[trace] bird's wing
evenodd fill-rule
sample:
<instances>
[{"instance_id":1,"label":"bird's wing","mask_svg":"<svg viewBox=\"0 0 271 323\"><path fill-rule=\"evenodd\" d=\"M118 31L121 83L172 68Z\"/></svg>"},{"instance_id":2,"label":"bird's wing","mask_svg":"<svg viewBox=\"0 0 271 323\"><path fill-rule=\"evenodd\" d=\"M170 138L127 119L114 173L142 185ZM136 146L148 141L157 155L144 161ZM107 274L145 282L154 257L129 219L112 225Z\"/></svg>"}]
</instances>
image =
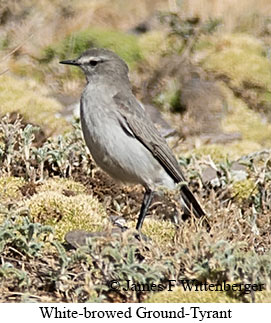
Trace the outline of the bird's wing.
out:
<instances>
[{"instance_id":1,"label":"bird's wing","mask_svg":"<svg viewBox=\"0 0 271 323\"><path fill-rule=\"evenodd\" d=\"M146 114L143 107L136 99L134 96L123 95L123 93L119 92L112 97L116 105L117 115L120 124L126 133L138 139L154 156L169 175L169 176L173 178L176 183L184 182L180 189L183 202L184 210L185 214L190 215L192 213L198 217L204 216L206 214L185 182L185 179L181 171L178 163L171 151L165 139L161 137L158 131L150 119Z\"/></svg>"},{"instance_id":2,"label":"bird's wing","mask_svg":"<svg viewBox=\"0 0 271 323\"><path fill-rule=\"evenodd\" d=\"M174 180L177 183L185 180L178 163L171 151L165 139L161 137L158 131L150 119L146 114L143 107L140 104L134 97L130 97L123 95L120 91L113 97L119 116L119 120L120 124L125 131L139 140L153 155L159 162L166 171Z\"/></svg>"}]
</instances>

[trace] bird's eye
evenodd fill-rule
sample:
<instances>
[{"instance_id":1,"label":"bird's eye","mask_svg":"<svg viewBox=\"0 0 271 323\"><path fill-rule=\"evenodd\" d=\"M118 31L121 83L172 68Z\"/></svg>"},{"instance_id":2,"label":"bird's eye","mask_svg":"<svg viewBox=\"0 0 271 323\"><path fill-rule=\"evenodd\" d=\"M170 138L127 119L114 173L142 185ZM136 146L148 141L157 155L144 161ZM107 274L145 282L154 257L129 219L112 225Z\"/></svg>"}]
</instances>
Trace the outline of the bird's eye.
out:
<instances>
[{"instance_id":1,"label":"bird's eye","mask_svg":"<svg viewBox=\"0 0 271 323\"><path fill-rule=\"evenodd\" d=\"M98 64L98 61L92 60L89 62L90 65L94 67L95 66Z\"/></svg>"}]
</instances>

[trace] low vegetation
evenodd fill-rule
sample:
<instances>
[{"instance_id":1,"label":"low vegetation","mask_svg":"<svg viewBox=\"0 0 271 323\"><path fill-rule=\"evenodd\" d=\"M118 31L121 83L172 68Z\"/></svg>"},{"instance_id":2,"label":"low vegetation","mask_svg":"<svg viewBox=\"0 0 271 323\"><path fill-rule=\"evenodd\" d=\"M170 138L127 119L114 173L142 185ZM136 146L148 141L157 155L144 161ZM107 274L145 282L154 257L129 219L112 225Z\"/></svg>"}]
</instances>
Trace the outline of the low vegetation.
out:
<instances>
[{"instance_id":1,"label":"low vegetation","mask_svg":"<svg viewBox=\"0 0 271 323\"><path fill-rule=\"evenodd\" d=\"M0 10L0 258L0 302L271 302L270 214L271 210L271 139L270 49L271 39L269 5L266 1L240 1L237 9L234 1L211 1L207 7L205 1L183 1L181 7L174 1L158 0L139 3L116 0L113 4L108 0L66 2L62 0L37 2L31 0L9 1ZM84 81L81 72L74 68L60 65L58 60L75 57L90 46L105 47L116 51L129 65L135 93L143 101L157 106L164 117L177 132L169 141L192 189L208 214L204 220L182 218L180 207L172 193L166 192L163 197L156 197L142 229L143 237L139 239L134 229L143 196L143 187L120 185L96 167L83 142L79 120L70 115L65 119L65 106L78 100ZM182 282L187 280L205 284L262 284L262 291L250 292L198 292L185 290ZM133 284L156 284L167 285L169 280L177 282L172 291L114 290L109 286L112 280ZM74 244L67 233L74 233ZM210 20L209 11L214 13Z\"/></svg>"}]
</instances>

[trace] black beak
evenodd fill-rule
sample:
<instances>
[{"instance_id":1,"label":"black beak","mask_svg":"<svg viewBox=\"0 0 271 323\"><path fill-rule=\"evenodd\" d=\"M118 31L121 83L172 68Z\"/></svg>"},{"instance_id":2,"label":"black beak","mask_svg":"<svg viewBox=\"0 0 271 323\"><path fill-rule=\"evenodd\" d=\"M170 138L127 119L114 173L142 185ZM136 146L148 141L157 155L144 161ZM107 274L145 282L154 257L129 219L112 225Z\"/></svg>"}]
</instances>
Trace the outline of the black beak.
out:
<instances>
[{"instance_id":1,"label":"black beak","mask_svg":"<svg viewBox=\"0 0 271 323\"><path fill-rule=\"evenodd\" d=\"M66 60L58 62L61 64L75 65L76 66L80 65L77 61L76 59L72 60Z\"/></svg>"}]
</instances>

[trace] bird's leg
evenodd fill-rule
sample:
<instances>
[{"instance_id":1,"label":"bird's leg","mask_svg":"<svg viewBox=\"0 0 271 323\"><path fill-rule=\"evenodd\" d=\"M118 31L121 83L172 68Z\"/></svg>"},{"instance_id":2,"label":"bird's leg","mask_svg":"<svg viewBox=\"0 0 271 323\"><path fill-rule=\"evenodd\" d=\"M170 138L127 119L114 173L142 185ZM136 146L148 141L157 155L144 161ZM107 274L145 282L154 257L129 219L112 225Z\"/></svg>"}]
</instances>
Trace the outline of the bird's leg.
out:
<instances>
[{"instance_id":1,"label":"bird's leg","mask_svg":"<svg viewBox=\"0 0 271 323\"><path fill-rule=\"evenodd\" d=\"M147 188L145 192L141 208L139 216L136 227L137 230L140 231L144 221L146 215L149 207L153 198L154 194L154 191L153 191L148 188Z\"/></svg>"}]
</instances>

